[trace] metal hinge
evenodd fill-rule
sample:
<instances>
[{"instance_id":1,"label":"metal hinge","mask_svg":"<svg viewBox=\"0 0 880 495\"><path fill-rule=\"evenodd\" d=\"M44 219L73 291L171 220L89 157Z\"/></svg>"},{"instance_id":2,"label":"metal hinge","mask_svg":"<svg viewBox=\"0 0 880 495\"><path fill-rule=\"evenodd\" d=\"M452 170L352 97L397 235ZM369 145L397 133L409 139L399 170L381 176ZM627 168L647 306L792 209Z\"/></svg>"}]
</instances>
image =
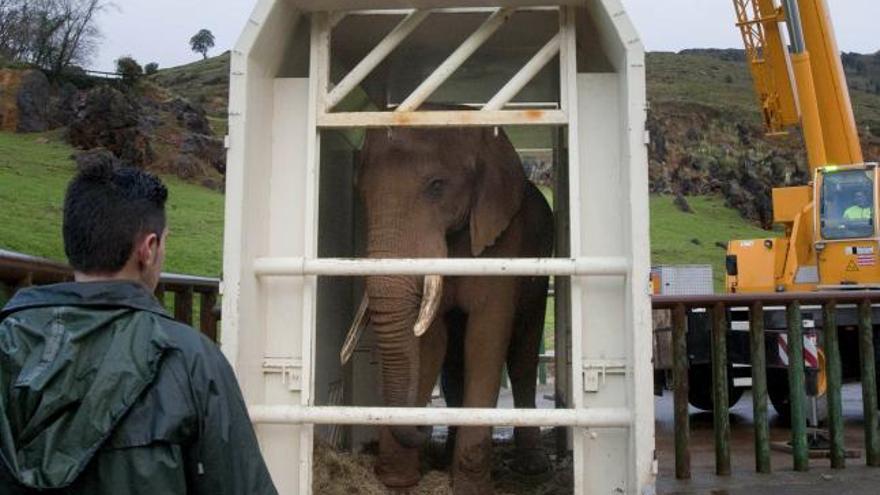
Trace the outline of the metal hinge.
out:
<instances>
[{"instance_id":1,"label":"metal hinge","mask_svg":"<svg viewBox=\"0 0 880 495\"><path fill-rule=\"evenodd\" d=\"M300 359L271 357L265 357L263 364L263 373L267 375L270 374L278 374L282 375L282 384L286 385L290 391L302 391L302 362Z\"/></svg>"},{"instance_id":2,"label":"metal hinge","mask_svg":"<svg viewBox=\"0 0 880 495\"><path fill-rule=\"evenodd\" d=\"M628 372L627 361L619 360L584 360L583 364L584 392L593 393L599 392L600 386L604 385L606 376L611 374L624 375Z\"/></svg>"}]
</instances>

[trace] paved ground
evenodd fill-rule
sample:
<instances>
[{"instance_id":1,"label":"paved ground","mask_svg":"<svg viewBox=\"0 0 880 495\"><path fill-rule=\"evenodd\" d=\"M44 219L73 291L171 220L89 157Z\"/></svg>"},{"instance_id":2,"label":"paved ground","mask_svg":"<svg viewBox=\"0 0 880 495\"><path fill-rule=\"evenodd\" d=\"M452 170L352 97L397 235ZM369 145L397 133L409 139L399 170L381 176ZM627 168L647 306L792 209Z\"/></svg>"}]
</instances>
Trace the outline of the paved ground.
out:
<instances>
[{"instance_id":1,"label":"paved ground","mask_svg":"<svg viewBox=\"0 0 880 495\"><path fill-rule=\"evenodd\" d=\"M812 459L808 473L794 473L790 455L773 451L772 456L773 475L759 475L754 473L754 449L751 396L747 393L738 403L731 413L732 436L731 451L733 476L720 478L714 474L714 452L712 415L692 408L690 417L692 430L691 437L692 441L691 450L693 480L684 482L674 480L674 440L672 396L668 394L656 400L657 452L660 468L657 493L667 495L701 494L722 495L785 495L792 494L803 495L824 494L843 495L880 494L880 468L866 468L863 454L864 436L860 384L851 384L844 387L844 414L846 426L846 449L858 449L863 455L858 459L847 459L847 468L843 470L830 470L828 459ZM788 441L789 431L780 425L771 407L771 441Z\"/></svg>"}]
</instances>

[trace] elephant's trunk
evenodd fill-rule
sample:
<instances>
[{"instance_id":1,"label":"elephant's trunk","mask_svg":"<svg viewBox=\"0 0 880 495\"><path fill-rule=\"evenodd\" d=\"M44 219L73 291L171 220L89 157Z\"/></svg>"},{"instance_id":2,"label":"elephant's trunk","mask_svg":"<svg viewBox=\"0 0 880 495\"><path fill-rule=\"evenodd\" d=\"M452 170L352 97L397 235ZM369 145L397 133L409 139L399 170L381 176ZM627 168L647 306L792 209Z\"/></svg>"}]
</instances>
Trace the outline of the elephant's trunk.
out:
<instances>
[{"instance_id":1,"label":"elephant's trunk","mask_svg":"<svg viewBox=\"0 0 880 495\"><path fill-rule=\"evenodd\" d=\"M385 404L391 407L415 407L423 404L416 404L419 381L420 360L418 340L413 331L420 304L420 296L417 286L417 277L393 277L377 276L367 278L367 290L369 301L370 320L377 337L378 348L381 356L382 376L382 388ZM405 447L418 447L428 439L428 435L423 431L413 426L393 426L391 431L397 441Z\"/></svg>"}]
</instances>

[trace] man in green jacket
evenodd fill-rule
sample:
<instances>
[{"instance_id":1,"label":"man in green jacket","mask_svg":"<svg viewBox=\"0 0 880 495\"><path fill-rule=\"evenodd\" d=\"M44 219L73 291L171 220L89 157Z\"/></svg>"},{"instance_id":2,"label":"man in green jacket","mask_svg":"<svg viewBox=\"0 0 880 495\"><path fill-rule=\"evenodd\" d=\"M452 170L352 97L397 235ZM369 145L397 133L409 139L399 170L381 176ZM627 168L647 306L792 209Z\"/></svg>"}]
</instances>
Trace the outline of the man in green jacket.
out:
<instances>
[{"instance_id":1,"label":"man in green jacket","mask_svg":"<svg viewBox=\"0 0 880 495\"><path fill-rule=\"evenodd\" d=\"M156 177L136 169L99 166L81 172L69 185L65 202L63 233L66 254L75 271L75 282L19 291L0 314L0 493L10 495L51 492L77 494L275 494L232 369L214 343L187 326L173 321L153 295L162 269L167 234L165 212L167 190Z\"/></svg>"}]
</instances>

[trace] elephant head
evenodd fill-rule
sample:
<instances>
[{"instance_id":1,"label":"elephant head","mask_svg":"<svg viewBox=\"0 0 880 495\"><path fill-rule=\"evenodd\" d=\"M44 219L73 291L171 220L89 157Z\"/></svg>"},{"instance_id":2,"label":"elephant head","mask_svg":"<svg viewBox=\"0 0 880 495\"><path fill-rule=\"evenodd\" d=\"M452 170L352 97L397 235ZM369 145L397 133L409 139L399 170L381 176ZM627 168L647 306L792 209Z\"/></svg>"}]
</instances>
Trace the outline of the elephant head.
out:
<instances>
[{"instance_id":1,"label":"elephant head","mask_svg":"<svg viewBox=\"0 0 880 495\"><path fill-rule=\"evenodd\" d=\"M478 128L394 129L369 130L366 135L358 173L358 187L365 210L368 258L440 258L449 256L448 238L468 237L471 256L479 256L499 238L519 210L524 194L526 178L517 154L504 132ZM441 303L444 282L440 276L371 276L366 279L366 297L359 315L368 317L376 333L381 360L383 394L386 405L394 407L417 407L417 397L420 361L418 339L431 325ZM403 446L417 446L427 438L414 427L395 427L391 432ZM355 335L359 326L357 322L351 329Z\"/></svg>"}]
</instances>

